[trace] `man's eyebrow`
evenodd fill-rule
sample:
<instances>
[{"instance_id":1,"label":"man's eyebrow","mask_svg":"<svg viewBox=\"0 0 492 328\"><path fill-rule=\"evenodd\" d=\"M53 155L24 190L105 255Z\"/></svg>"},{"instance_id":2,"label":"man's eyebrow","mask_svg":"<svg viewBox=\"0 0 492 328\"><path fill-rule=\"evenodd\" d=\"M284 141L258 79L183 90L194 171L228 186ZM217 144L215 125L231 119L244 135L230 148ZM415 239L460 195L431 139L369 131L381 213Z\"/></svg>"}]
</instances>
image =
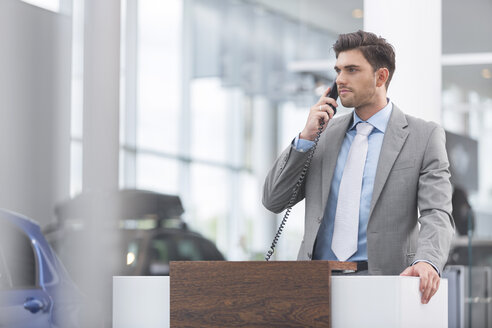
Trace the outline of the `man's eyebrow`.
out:
<instances>
[{"instance_id":1,"label":"man's eyebrow","mask_svg":"<svg viewBox=\"0 0 492 328\"><path fill-rule=\"evenodd\" d=\"M358 68L361 66L357 65L347 65L345 66L342 67L346 69L354 68ZM339 67L335 65L334 68L335 70L339 69Z\"/></svg>"}]
</instances>

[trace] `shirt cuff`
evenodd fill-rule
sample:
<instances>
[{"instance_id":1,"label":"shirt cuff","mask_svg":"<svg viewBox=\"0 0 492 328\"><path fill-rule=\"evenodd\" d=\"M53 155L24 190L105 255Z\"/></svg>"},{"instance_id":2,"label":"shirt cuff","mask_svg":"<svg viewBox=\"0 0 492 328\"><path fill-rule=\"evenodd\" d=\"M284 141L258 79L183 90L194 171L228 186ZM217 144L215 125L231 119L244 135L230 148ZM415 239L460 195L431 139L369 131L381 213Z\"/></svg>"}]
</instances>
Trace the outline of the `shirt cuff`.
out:
<instances>
[{"instance_id":1,"label":"shirt cuff","mask_svg":"<svg viewBox=\"0 0 492 328\"><path fill-rule=\"evenodd\" d=\"M313 141L299 138L299 135L297 135L295 139L293 141L293 145L296 150L300 152L306 152L313 147L314 143Z\"/></svg>"},{"instance_id":2,"label":"shirt cuff","mask_svg":"<svg viewBox=\"0 0 492 328\"><path fill-rule=\"evenodd\" d=\"M432 262L425 260L415 260L412 264L412 266L419 262L424 262L430 264L437 272L440 277L441 275L440 271Z\"/></svg>"}]
</instances>

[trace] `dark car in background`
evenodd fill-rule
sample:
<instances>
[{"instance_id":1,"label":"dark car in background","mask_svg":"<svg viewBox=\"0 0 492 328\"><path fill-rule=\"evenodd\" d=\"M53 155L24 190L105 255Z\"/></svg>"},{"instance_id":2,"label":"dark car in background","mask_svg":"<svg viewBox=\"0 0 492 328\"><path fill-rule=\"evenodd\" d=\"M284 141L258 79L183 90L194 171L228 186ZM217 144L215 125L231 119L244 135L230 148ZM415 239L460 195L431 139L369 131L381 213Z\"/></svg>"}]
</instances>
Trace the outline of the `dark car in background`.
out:
<instances>
[{"instance_id":1,"label":"dark car in background","mask_svg":"<svg viewBox=\"0 0 492 328\"><path fill-rule=\"evenodd\" d=\"M124 267L121 272L122 275L169 275L169 265L170 261L192 261L215 260L224 260L223 256L212 242L200 235L187 229L186 225L181 224L179 227L158 227L151 229L142 230L134 229L127 229L122 231L123 243L126 247L124 253L126 260Z\"/></svg>"},{"instance_id":2,"label":"dark car in background","mask_svg":"<svg viewBox=\"0 0 492 328\"><path fill-rule=\"evenodd\" d=\"M81 309L82 296L42 234L39 226L35 221L15 213L0 209L0 327L16 327L21 328L34 327L38 328L51 327L78 327L78 315Z\"/></svg>"},{"instance_id":3,"label":"dark car in background","mask_svg":"<svg viewBox=\"0 0 492 328\"><path fill-rule=\"evenodd\" d=\"M179 196L169 195L149 191L128 189L108 192L81 194L72 199L58 205L55 211L57 219L56 223L49 225L44 231L48 240L67 267L70 272L75 270L73 260L74 253L80 253L79 259L83 260L88 229L97 229L97 242L101 243L99 250L102 254L116 245L117 259L112 259L115 265L113 275L169 275L169 261L218 260L225 259L214 243L204 237L199 233L191 231L181 217L184 212Z\"/></svg>"}]
</instances>

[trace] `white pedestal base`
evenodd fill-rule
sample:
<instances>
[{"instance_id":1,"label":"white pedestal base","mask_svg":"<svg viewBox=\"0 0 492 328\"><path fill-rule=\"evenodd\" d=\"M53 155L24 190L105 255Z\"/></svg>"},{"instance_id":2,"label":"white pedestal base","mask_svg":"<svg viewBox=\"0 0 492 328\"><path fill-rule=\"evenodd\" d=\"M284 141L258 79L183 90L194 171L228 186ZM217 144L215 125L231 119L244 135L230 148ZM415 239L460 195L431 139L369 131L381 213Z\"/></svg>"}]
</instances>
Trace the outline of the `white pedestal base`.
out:
<instances>
[{"instance_id":1,"label":"white pedestal base","mask_svg":"<svg viewBox=\"0 0 492 328\"><path fill-rule=\"evenodd\" d=\"M332 276L332 327L392 327L396 328L417 327L448 328L448 315L447 311L448 301L447 289L448 287L446 278L441 280L439 290L427 304L421 304L421 294L419 290L419 277L384 276Z\"/></svg>"},{"instance_id":2,"label":"white pedestal base","mask_svg":"<svg viewBox=\"0 0 492 328\"><path fill-rule=\"evenodd\" d=\"M438 291L427 305L421 304L421 298L419 290L419 278L415 277L385 276L332 276L332 328L363 327L373 327L412 328L419 327L446 328L448 324L447 301L447 279L442 279ZM134 327L169 327L170 296L169 277L113 277L113 328Z\"/></svg>"},{"instance_id":3,"label":"white pedestal base","mask_svg":"<svg viewBox=\"0 0 492 328\"><path fill-rule=\"evenodd\" d=\"M154 328L164 328L170 326L170 290L169 277L161 276L152 277L146 276L121 276L117 277L113 277L113 328L139 327Z\"/></svg>"}]
</instances>

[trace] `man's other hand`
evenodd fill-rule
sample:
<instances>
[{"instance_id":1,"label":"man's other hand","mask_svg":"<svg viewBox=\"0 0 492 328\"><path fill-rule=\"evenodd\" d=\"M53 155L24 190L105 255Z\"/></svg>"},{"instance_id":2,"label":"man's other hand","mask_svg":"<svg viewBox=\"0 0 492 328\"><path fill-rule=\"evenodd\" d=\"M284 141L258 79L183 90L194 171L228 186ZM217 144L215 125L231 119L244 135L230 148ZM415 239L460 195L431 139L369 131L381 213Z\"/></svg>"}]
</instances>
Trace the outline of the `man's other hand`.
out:
<instances>
[{"instance_id":1,"label":"man's other hand","mask_svg":"<svg viewBox=\"0 0 492 328\"><path fill-rule=\"evenodd\" d=\"M437 291L439 287L440 282L440 278L433 266L428 263L424 262L419 262L405 269L399 276L416 276L420 277L420 285L419 287L422 294L421 303L423 304L427 304L431 298Z\"/></svg>"}]
</instances>

